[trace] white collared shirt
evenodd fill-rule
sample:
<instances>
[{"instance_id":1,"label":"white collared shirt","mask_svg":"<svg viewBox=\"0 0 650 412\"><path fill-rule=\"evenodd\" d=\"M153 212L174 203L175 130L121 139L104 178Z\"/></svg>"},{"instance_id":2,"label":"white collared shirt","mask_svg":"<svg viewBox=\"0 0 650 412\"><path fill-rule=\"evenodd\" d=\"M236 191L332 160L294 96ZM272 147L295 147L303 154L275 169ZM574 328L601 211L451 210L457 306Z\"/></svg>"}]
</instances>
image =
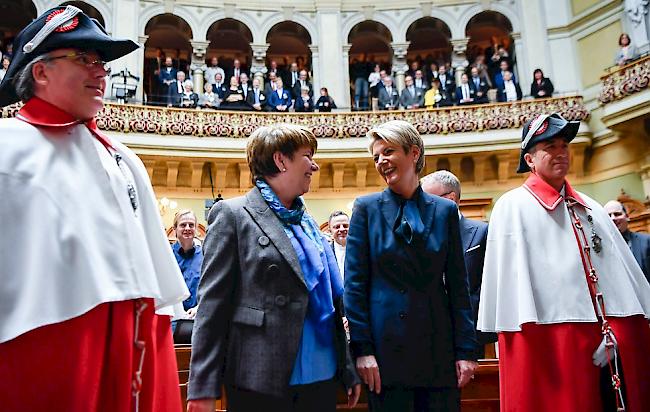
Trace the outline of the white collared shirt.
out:
<instances>
[{"instance_id":1,"label":"white collared shirt","mask_svg":"<svg viewBox=\"0 0 650 412\"><path fill-rule=\"evenodd\" d=\"M341 245L335 241L333 243L334 247L334 251L339 271L343 279L345 279L344 269L344 265L346 253L346 247Z\"/></svg>"},{"instance_id":2,"label":"white collared shirt","mask_svg":"<svg viewBox=\"0 0 650 412\"><path fill-rule=\"evenodd\" d=\"M506 97L506 101L516 101L517 99L517 94L515 86L513 81L511 80L509 81L504 81L504 89Z\"/></svg>"}]
</instances>

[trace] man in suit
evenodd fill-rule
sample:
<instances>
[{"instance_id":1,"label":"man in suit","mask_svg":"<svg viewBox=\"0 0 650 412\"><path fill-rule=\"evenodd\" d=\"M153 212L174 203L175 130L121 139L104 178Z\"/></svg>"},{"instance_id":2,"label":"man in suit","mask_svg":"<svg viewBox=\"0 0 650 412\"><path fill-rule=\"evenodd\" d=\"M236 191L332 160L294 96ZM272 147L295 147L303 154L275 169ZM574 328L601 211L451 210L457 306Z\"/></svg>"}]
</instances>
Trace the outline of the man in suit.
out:
<instances>
[{"instance_id":1,"label":"man in suit","mask_svg":"<svg viewBox=\"0 0 650 412\"><path fill-rule=\"evenodd\" d=\"M284 77L282 77L283 83L289 90L293 90L293 88L299 79L299 71L297 62L291 63L289 71L284 71Z\"/></svg>"},{"instance_id":2,"label":"man in suit","mask_svg":"<svg viewBox=\"0 0 650 412\"><path fill-rule=\"evenodd\" d=\"M248 94L253 91L252 90L252 85L250 84L248 75L245 73L241 73L240 78L240 86L242 90L244 98L244 100L248 100Z\"/></svg>"},{"instance_id":3,"label":"man in suit","mask_svg":"<svg viewBox=\"0 0 650 412\"><path fill-rule=\"evenodd\" d=\"M475 327L477 322L483 269L488 230L488 224L482 221L466 219L459 211L460 222L459 220L461 241L463 246L465 266L468 278L470 297L473 314L473 319ZM461 187L458 177L445 170L440 170L424 177L421 182L423 190L430 194L446 198L453 201L460 207ZM477 339L478 343L477 352L478 358L484 358L485 354L484 346L488 343L497 342L496 334L477 331Z\"/></svg>"},{"instance_id":4,"label":"man in suit","mask_svg":"<svg viewBox=\"0 0 650 412\"><path fill-rule=\"evenodd\" d=\"M444 64L439 67L438 78L440 82L441 87L447 92L447 94L451 95L455 93L456 87L455 81L453 77L449 75Z\"/></svg>"},{"instance_id":5,"label":"man in suit","mask_svg":"<svg viewBox=\"0 0 650 412\"><path fill-rule=\"evenodd\" d=\"M455 95L456 99L456 103L460 105L465 105L474 104L476 93L474 89L470 87L467 74L463 73L461 77L461 81L460 85L456 88Z\"/></svg>"},{"instance_id":6,"label":"man in suit","mask_svg":"<svg viewBox=\"0 0 650 412\"><path fill-rule=\"evenodd\" d=\"M160 91L162 96L162 102L167 103L170 85L176 81L177 77L177 70L173 66L173 61L171 57L166 57L165 60L164 67L160 69L158 77L161 85Z\"/></svg>"},{"instance_id":7,"label":"man in suit","mask_svg":"<svg viewBox=\"0 0 650 412\"><path fill-rule=\"evenodd\" d=\"M229 79L233 76L237 77L238 82L242 73L246 73L246 69L242 66L240 60L236 58L233 62L233 67L225 74L227 74L226 78Z\"/></svg>"},{"instance_id":8,"label":"man in suit","mask_svg":"<svg viewBox=\"0 0 650 412\"><path fill-rule=\"evenodd\" d=\"M217 72L215 75L215 82L213 85L213 92L218 95L220 100L223 100L224 97L226 92L226 87L223 82L223 78L221 74L222 73Z\"/></svg>"},{"instance_id":9,"label":"man in suit","mask_svg":"<svg viewBox=\"0 0 650 412\"><path fill-rule=\"evenodd\" d=\"M469 80L470 87L474 90L475 94L474 103L479 104L488 103L488 98L487 94L489 87L485 78L480 77L478 68L472 66L471 71L471 77Z\"/></svg>"},{"instance_id":10,"label":"man in suit","mask_svg":"<svg viewBox=\"0 0 650 412\"><path fill-rule=\"evenodd\" d=\"M344 212L340 210L332 212L328 221L329 230L332 237L332 247L339 269L340 274L344 278L345 276L344 271L344 267L346 248L347 238L349 227L349 216Z\"/></svg>"},{"instance_id":11,"label":"man in suit","mask_svg":"<svg viewBox=\"0 0 650 412\"><path fill-rule=\"evenodd\" d=\"M226 75L222 68L218 66L218 57L212 57L209 66L205 69L204 73L205 81L213 85L215 84L215 75L220 72L222 79Z\"/></svg>"},{"instance_id":12,"label":"man in suit","mask_svg":"<svg viewBox=\"0 0 650 412\"><path fill-rule=\"evenodd\" d=\"M507 102L518 101L522 99L522 93L521 89L519 85L514 79L511 72L505 71L503 74L503 82L501 87L497 89L497 98L499 102Z\"/></svg>"},{"instance_id":13,"label":"man in suit","mask_svg":"<svg viewBox=\"0 0 650 412\"><path fill-rule=\"evenodd\" d=\"M176 80L169 85L167 99L167 107L179 107L181 102L184 89L185 73L182 71L178 71L176 75Z\"/></svg>"},{"instance_id":14,"label":"man in suit","mask_svg":"<svg viewBox=\"0 0 650 412\"><path fill-rule=\"evenodd\" d=\"M290 92L284 88L282 79L277 77L276 82L276 90L271 93L268 98L268 103L273 111L282 112L287 112L292 105L292 101Z\"/></svg>"},{"instance_id":15,"label":"man in suit","mask_svg":"<svg viewBox=\"0 0 650 412\"><path fill-rule=\"evenodd\" d=\"M500 71L497 72L494 77L494 84L497 89L502 89L504 84L504 79L506 71L511 73L511 79L516 82L516 77L512 73L509 62L506 60L501 60L499 65Z\"/></svg>"},{"instance_id":16,"label":"man in suit","mask_svg":"<svg viewBox=\"0 0 650 412\"><path fill-rule=\"evenodd\" d=\"M408 110L423 107L424 101L424 93L422 89L415 87L413 78L410 76L405 76L405 88L402 92L399 99L401 107Z\"/></svg>"},{"instance_id":17,"label":"man in suit","mask_svg":"<svg viewBox=\"0 0 650 412\"><path fill-rule=\"evenodd\" d=\"M384 87L379 89L378 99L379 101L379 108L382 110L393 110L397 108L399 103L399 93L393 85L392 77L386 76L383 83Z\"/></svg>"},{"instance_id":18,"label":"man in suit","mask_svg":"<svg viewBox=\"0 0 650 412\"><path fill-rule=\"evenodd\" d=\"M424 93L424 91L428 90L429 86L429 84L425 78L424 77L422 70L418 70L415 72L414 83L415 87L422 89Z\"/></svg>"},{"instance_id":19,"label":"man in suit","mask_svg":"<svg viewBox=\"0 0 650 412\"><path fill-rule=\"evenodd\" d=\"M307 80L308 74L306 70L301 70L299 73L299 78L295 83L292 89L292 97L294 100L299 98L301 95L301 91L302 87L309 87L309 97L313 99L313 85Z\"/></svg>"},{"instance_id":20,"label":"man in suit","mask_svg":"<svg viewBox=\"0 0 650 412\"><path fill-rule=\"evenodd\" d=\"M259 78L254 78L252 82L252 87L247 95L246 102L256 111L262 111L266 106L267 102L267 98L264 91L261 90Z\"/></svg>"},{"instance_id":21,"label":"man in suit","mask_svg":"<svg viewBox=\"0 0 650 412\"><path fill-rule=\"evenodd\" d=\"M642 270L647 280L650 282L650 235L643 233L639 233L630 231L628 226L629 218L627 211L623 204L615 200L611 200L605 204L604 208L629 246L635 258Z\"/></svg>"}]
</instances>

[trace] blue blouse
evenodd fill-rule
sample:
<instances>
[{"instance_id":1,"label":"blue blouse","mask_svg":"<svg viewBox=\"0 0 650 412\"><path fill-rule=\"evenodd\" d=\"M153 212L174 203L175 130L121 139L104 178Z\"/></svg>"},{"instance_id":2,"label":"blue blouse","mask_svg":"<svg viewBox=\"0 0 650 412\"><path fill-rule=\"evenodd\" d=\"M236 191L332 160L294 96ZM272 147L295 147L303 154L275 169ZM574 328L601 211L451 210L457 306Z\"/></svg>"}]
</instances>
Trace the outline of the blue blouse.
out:
<instances>
[{"instance_id":1,"label":"blue blouse","mask_svg":"<svg viewBox=\"0 0 650 412\"><path fill-rule=\"evenodd\" d=\"M198 304L197 297L197 291L200 278L203 259L203 255L201 247L196 245L187 252L183 250L179 242L176 242L171 246L182 274L191 295L183 302L184 311L194 307Z\"/></svg>"}]
</instances>

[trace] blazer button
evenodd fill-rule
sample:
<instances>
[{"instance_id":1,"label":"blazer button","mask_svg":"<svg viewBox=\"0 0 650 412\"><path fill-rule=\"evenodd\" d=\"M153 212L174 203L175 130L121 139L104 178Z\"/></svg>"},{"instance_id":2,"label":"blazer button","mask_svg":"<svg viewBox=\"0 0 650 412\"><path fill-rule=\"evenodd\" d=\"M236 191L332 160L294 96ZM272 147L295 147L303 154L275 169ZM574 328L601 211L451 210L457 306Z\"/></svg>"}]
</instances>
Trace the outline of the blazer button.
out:
<instances>
[{"instance_id":1,"label":"blazer button","mask_svg":"<svg viewBox=\"0 0 650 412\"><path fill-rule=\"evenodd\" d=\"M400 289L400 293L403 294L407 293L406 292L406 290L404 289Z\"/></svg>"},{"instance_id":2,"label":"blazer button","mask_svg":"<svg viewBox=\"0 0 650 412\"><path fill-rule=\"evenodd\" d=\"M404 312L399 312L399 315L400 319L405 319L407 316L408 315Z\"/></svg>"},{"instance_id":3,"label":"blazer button","mask_svg":"<svg viewBox=\"0 0 650 412\"><path fill-rule=\"evenodd\" d=\"M260 236L262 237L259 237L258 242L261 246L265 246L269 245L270 242L268 237L264 236Z\"/></svg>"},{"instance_id":4,"label":"blazer button","mask_svg":"<svg viewBox=\"0 0 650 412\"><path fill-rule=\"evenodd\" d=\"M287 301L286 297L282 295L279 295L275 297L275 303L277 306L282 307L286 305Z\"/></svg>"}]
</instances>

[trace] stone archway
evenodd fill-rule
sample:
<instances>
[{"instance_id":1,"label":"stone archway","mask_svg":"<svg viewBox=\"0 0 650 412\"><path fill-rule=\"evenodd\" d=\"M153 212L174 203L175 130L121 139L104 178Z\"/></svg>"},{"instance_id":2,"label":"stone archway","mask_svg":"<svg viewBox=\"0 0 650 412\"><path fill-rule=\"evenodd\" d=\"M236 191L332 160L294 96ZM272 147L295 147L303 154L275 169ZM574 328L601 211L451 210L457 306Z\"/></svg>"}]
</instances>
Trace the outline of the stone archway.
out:
<instances>
[{"instance_id":1,"label":"stone archway","mask_svg":"<svg viewBox=\"0 0 650 412\"><path fill-rule=\"evenodd\" d=\"M164 67L166 58L171 56L174 69L184 71L188 79L191 72L189 68L193 50L190 41L192 37L192 31L188 23L180 17L169 13L165 13L152 17L145 26L145 35L148 36L145 44L144 57L144 76L143 83L147 104L166 104L166 96L160 83L158 77L160 70Z\"/></svg>"},{"instance_id":2,"label":"stone archway","mask_svg":"<svg viewBox=\"0 0 650 412\"><path fill-rule=\"evenodd\" d=\"M431 77L431 66L433 62L437 65L451 63L451 58L452 46L450 41L451 37L451 31L448 25L443 21L437 18L431 17L422 17L411 24L407 30L406 35L406 39L409 43L407 54L407 62L409 66L409 74L413 75L415 70L415 65L422 70L425 77Z\"/></svg>"},{"instance_id":3,"label":"stone archway","mask_svg":"<svg viewBox=\"0 0 650 412\"><path fill-rule=\"evenodd\" d=\"M510 70L514 72L516 64L515 45L512 37L513 27L511 22L506 16L499 12L491 10L487 10L474 15L469 21L465 29L466 35L469 39L467 47L467 58L471 65L478 59L483 59L488 66L488 71L491 78L493 78L495 73L499 70L499 61L492 58L495 52L501 46L507 51Z\"/></svg>"},{"instance_id":4,"label":"stone archway","mask_svg":"<svg viewBox=\"0 0 650 412\"><path fill-rule=\"evenodd\" d=\"M253 41L253 36L250 28L240 21L232 18L223 18L212 23L207 32L206 36L209 43L206 54L206 63L209 67L212 58L217 58L219 66L227 73L232 69L234 60L240 61L243 72L249 73L252 63L252 53L251 44ZM229 79L222 79L227 83ZM213 79L209 79L211 83Z\"/></svg>"},{"instance_id":5,"label":"stone archway","mask_svg":"<svg viewBox=\"0 0 650 412\"><path fill-rule=\"evenodd\" d=\"M266 41L269 45L266 54L267 66L270 66L270 61L276 61L280 72L283 73L283 81L286 87L290 87L291 83L288 77L289 70L292 63L296 63L299 70L305 69L308 73L312 74L312 54L309 46L312 44L312 39L309 33L304 26L292 21L284 21L274 25L267 33Z\"/></svg>"},{"instance_id":6,"label":"stone archway","mask_svg":"<svg viewBox=\"0 0 650 412\"><path fill-rule=\"evenodd\" d=\"M7 48L12 48L11 43L17 34L33 20L37 17L37 9L31 0L0 0L0 51L2 51L3 55L7 52Z\"/></svg>"}]
</instances>

